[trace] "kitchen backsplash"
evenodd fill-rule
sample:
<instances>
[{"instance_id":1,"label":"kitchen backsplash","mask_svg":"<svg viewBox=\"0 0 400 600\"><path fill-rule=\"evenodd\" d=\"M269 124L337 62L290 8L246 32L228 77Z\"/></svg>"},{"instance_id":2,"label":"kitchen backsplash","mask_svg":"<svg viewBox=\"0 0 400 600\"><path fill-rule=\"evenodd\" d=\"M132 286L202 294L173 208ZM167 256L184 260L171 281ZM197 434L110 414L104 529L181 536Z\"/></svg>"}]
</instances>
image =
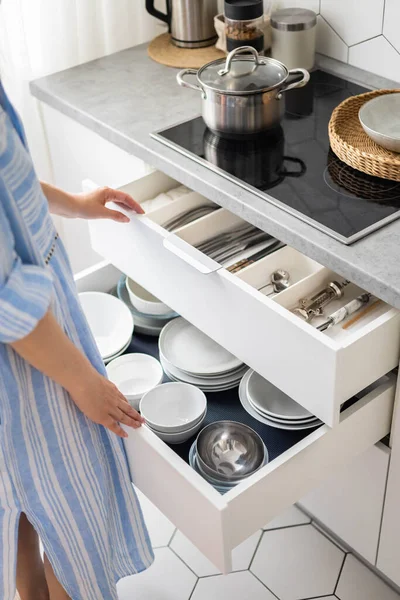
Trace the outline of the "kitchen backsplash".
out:
<instances>
[{"instance_id":1,"label":"kitchen backsplash","mask_svg":"<svg viewBox=\"0 0 400 600\"><path fill-rule=\"evenodd\" d=\"M272 6L287 7L295 6L309 8L318 13L318 24L317 51L341 61L390 79L400 82L400 0L279 0L275 1L264 0L266 11Z\"/></svg>"}]
</instances>

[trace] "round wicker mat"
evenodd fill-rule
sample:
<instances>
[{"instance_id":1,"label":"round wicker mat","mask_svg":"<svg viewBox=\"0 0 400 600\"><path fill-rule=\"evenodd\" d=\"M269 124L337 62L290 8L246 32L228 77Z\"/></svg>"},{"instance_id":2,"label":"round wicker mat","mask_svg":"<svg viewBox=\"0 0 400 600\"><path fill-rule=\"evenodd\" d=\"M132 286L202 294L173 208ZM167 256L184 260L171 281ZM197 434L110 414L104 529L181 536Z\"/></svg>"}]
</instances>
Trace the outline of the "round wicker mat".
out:
<instances>
[{"instance_id":1,"label":"round wicker mat","mask_svg":"<svg viewBox=\"0 0 400 600\"><path fill-rule=\"evenodd\" d=\"M197 69L201 67L205 64L214 60L226 57L225 53L217 49L214 45L209 47L194 49L179 48L171 42L171 37L169 33L164 33L152 40L148 47L148 54L154 61L170 67L182 68L192 68Z\"/></svg>"},{"instance_id":2,"label":"round wicker mat","mask_svg":"<svg viewBox=\"0 0 400 600\"><path fill-rule=\"evenodd\" d=\"M385 149L374 142L363 130L358 115L361 106L368 101L380 95L391 93L399 93L400 90L377 90L348 98L333 111L329 126L329 136L332 150L343 162L352 167L367 174L385 179L400 181L400 154Z\"/></svg>"}]
</instances>

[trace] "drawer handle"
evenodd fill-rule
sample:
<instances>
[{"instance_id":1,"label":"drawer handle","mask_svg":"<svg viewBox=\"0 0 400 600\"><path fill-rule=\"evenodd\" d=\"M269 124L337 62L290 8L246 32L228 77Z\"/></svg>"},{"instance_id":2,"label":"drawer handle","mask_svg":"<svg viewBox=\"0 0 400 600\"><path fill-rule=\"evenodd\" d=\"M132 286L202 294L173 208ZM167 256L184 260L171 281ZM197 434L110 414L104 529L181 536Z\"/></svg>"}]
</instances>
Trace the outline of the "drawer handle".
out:
<instances>
[{"instance_id":1,"label":"drawer handle","mask_svg":"<svg viewBox=\"0 0 400 600\"><path fill-rule=\"evenodd\" d=\"M220 264L208 257L185 241L173 234L164 239L163 244L166 249L174 254L201 273L204 274L208 274L216 272L222 268Z\"/></svg>"}]
</instances>

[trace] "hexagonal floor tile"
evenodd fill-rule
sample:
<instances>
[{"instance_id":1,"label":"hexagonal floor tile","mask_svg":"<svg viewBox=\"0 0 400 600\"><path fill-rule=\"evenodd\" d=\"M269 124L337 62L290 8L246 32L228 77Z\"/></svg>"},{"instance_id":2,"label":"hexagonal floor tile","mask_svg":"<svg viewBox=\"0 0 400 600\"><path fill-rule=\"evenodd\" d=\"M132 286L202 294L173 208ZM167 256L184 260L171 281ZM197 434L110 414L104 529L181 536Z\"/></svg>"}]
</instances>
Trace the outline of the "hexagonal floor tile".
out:
<instances>
[{"instance_id":1,"label":"hexagonal floor tile","mask_svg":"<svg viewBox=\"0 0 400 600\"><path fill-rule=\"evenodd\" d=\"M399 600L400 596L385 583L352 555L347 555L345 562L335 594L342 600Z\"/></svg>"},{"instance_id":2,"label":"hexagonal floor tile","mask_svg":"<svg viewBox=\"0 0 400 600\"><path fill-rule=\"evenodd\" d=\"M259 546L252 564L251 571L281 600L297 600L333 594L343 560L345 554L311 525L299 526L265 532Z\"/></svg>"},{"instance_id":3,"label":"hexagonal floor tile","mask_svg":"<svg viewBox=\"0 0 400 600\"><path fill-rule=\"evenodd\" d=\"M117 588L119 600L188 600L197 581L196 577L169 548L160 548L155 550L155 561L149 569L139 574L122 579L118 584Z\"/></svg>"},{"instance_id":4,"label":"hexagonal floor tile","mask_svg":"<svg viewBox=\"0 0 400 600\"><path fill-rule=\"evenodd\" d=\"M384 0L350 0L346 0L345 5L337 0L321 0L321 13L324 18L348 46L351 46L381 34L381 28L383 16L384 4Z\"/></svg>"},{"instance_id":5,"label":"hexagonal floor tile","mask_svg":"<svg viewBox=\"0 0 400 600\"><path fill-rule=\"evenodd\" d=\"M400 41L399 30L398 25L400 21L400 4L398 0L386 0L385 9L385 15L383 33L386 38L392 43L399 53L400 51Z\"/></svg>"},{"instance_id":6,"label":"hexagonal floor tile","mask_svg":"<svg viewBox=\"0 0 400 600\"><path fill-rule=\"evenodd\" d=\"M196 587L190 600L241 600L245 599L258 600L277 600L248 570L244 572L235 573L225 576L221 575L199 579Z\"/></svg>"},{"instance_id":7,"label":"hexagonal floor tile","mask_svg":"<svg viewBox=\"0 0 400 600\"><path fill-rule=\"evenodd\" d=\"M153 548L163 547L168 545L172 537L175 530L175 527L147 497L139 490L135 488L137 494L141 505L144 517L149 533Z\"/></svg>"},{"instance_id":8,"label":"hexagonal floor tile","mask_svg":"<svg viewBox=\"0 0 400 600\"><path fill-rule=\"evenodd\" d=\"M278 517L277 517L265 526L262 528L265 530L277 529L279 528L305 524L310 523L311 519L298 508L293 505L286 510Z\"/></svg>"},{"instance_id":9,"label":"hexagonal floor tile","mask_svg":"<svg viewBox=\"0 0 400 600\"><path fill-rule=\"evenodd\" d=\"M219 574L220 572L182 533L178 531L171 542L170 546L187 565L200 577L204 577ZM258 532L235 548L232 554L232 571L242 571L248 569L262 533Z\"/></svg>"}]
</instances>

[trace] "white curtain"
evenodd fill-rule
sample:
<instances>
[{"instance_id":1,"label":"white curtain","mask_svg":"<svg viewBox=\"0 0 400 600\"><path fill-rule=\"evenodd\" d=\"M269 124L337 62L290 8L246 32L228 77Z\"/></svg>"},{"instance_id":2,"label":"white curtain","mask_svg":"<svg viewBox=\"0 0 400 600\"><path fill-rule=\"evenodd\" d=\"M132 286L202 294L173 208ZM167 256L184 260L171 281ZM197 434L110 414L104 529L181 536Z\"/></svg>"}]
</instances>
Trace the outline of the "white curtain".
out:
<instances>
[{"instance_id":1,"label":"white curtain","mask_svg":"<svg viewBox=\"0 0 400 600\"><path fill-rule=\"evenodd\" d=\"M30 95L28 85L30 80L97 58L146 41L162 32L162 25L146 13L144 0L2 0L0 7L0 71L4 86L23 119L36 168L41 178L51 181L52 177L40 119L36 104ZM158 8L165 10L165 0L159 0Z\"/></svg>"}]
</instances>

